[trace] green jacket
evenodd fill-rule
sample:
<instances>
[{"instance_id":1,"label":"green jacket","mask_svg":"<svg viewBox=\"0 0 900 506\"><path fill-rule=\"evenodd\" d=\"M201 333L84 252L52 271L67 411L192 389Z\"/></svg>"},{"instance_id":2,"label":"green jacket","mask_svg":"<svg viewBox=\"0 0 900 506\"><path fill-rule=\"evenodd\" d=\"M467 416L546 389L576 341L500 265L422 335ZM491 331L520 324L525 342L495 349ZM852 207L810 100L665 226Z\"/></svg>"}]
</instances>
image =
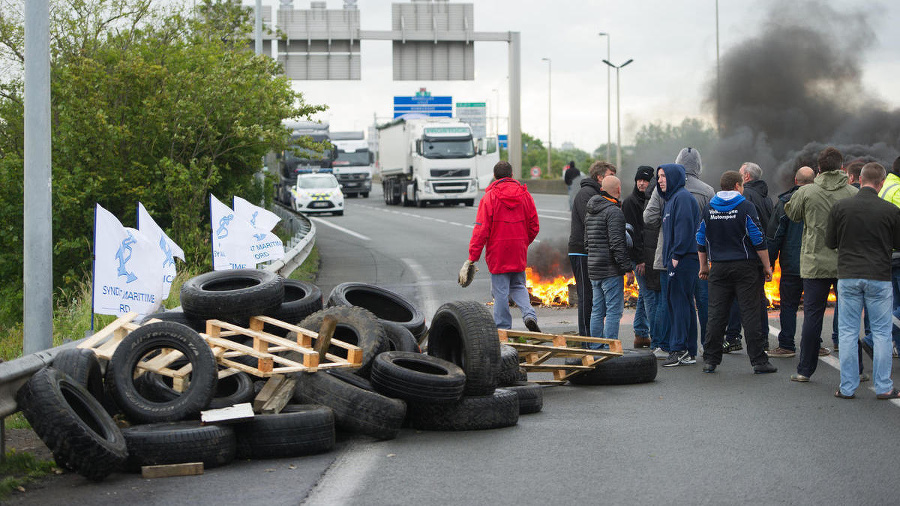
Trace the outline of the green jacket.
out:
<instances>
[{"instance_id":1,"label":"green jacket","mask_svg":"<svg viewBox=\"0 0 900 506\"><path fill-rule=\"evenodd\" d=\"M883 186L879 193L879 197L900 207L900 177L892 173L888 173Z\"/></svg>"},{"instance_id":2,"label":"green jacket","mask_svg":"<svg viewBox=\"0 0 900 506\"><path fill-rule=\"evenodd\" d=\"M820 173L815 179L813 184L804 185L798 189L784 207L786 216L793 221L804 223L801 247L800 266L800 278L817 279L836 279L838 275L837 268L838 251L828 248L825 244L826 229L831 208L837 201L854 196L859 191L848 183L848 177L843 171L837 170Z\"/></svg>"}]
</instances>

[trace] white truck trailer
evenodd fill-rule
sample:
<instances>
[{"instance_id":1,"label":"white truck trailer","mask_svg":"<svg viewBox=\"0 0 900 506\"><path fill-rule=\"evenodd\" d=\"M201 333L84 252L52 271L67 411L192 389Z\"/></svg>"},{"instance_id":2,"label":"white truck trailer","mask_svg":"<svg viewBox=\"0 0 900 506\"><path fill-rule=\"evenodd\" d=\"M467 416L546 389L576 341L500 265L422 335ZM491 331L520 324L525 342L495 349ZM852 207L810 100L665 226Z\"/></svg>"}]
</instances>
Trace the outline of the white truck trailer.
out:
<instances>
[{"instance_id":1,"label":"white truck trailer","mask_svg":"<svg viewBox=\"0 0 900 506\"><path fill-rule=\"evenodd\" d=\"M336 158L333 163L333 172L341 186L341 190L346 197L355 196L368 197L371 190L374 161L374 154L370 151L368 143L364 138L364 132L331 132L331 141L336 149Z\"/></svg>"},{"instance_id":2,"label":"white truck trailer","mask_svg":"<svg viewBox=\"0 0 900 506\"><path fill-rule=\"evenodd\" d=\"M477 150L470 126L452 118L417 117L402 117L379 127L379 165L386 204L423 207L430 202L439 202L445 205L460 204L472 206L479 190L479 161L486 157L496 157L496 153L484 154Z\"/></svg>"}]
</instances>

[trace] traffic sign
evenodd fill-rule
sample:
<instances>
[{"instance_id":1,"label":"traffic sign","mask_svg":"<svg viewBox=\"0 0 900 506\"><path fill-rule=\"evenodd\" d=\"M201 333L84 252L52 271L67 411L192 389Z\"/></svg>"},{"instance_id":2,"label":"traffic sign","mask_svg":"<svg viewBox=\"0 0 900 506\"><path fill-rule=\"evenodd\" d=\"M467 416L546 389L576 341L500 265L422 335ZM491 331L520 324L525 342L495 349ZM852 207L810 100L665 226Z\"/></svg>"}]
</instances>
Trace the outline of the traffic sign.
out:
<instances>
[{"instance_id":1,"label":"traffic sign","mask_svg":"<svg viewBox=\"0 0 900 506\"><path fill-rule=\"evenodd\" d=\"M404 114L412 113L416 113L434 117L452 117L452 96L432 96L429 94L419 92L414 96L395 96L393 102L394 108L392 117L396 118Z\"/></svg>"},{"instance_id":2,"label":"traffic sign","mask_svg":"<svg viewBox=\"0 0 900 506\"><path fill-rule=\"evenodd\" d=\"M541 168L537 166L535 166L531 168L531 174L532 178L539 178L541 175Z\"/></svg>"},{"instance_id":3,"label":"traffic sign","mask_svg":"<svg viewBox=\"0 0 900 506\"><path fill-rule=\"evenodd\" d=\"M482 138L486 137L486 103L482 102L463 102L461 103L456 103L456 115L459 120L470 125L472 129L474 138Z\"/></svg>"},{"instance_id":4,"label":"traffic sign","mask_svg":"<svg viewBox=\"0 0 900 506\"><path fill-rule=\"evenodd\" d=\"M504 149L508 149L508 135L506 134L502 134L498 135L498 143L499 147Z\"/></svg>"}]
</instances>

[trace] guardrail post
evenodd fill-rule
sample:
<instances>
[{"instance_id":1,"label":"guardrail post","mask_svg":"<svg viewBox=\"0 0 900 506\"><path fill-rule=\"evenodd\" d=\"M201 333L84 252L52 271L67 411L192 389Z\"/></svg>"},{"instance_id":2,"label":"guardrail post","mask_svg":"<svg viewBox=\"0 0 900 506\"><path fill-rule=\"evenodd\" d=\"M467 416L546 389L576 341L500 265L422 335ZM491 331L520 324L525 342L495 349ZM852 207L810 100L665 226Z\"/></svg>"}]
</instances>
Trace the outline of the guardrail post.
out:
<instances>
[{"instance_id":1,"label":"guardrail post","mask_svg":"<svg viewBox=\"0 0 900 506\"><path fill-rule=\"evenodd\" d=\"M6 458L5 435L5 417L0 418L0 463L4 463Z\"/></svg>"}]
</instances>

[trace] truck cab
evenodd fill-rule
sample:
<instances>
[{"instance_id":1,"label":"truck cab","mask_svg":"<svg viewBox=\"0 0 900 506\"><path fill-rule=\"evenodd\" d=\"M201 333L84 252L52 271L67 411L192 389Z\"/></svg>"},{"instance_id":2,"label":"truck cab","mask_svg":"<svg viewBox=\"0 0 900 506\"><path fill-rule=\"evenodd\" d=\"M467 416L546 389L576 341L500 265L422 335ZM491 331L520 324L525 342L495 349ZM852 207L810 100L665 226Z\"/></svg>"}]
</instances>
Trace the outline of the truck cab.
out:
<instances>
[{"instance_id":1,"label":"truck cab","mask_svg":"<svg viewBox=\"0 0 900 506\"><path fill-rule=\"evenodd\" d=\"M330 144L329 127L327 123L305 122L296 122L286 125L292 129L292 138L296 143L278 155L280 179L276 189L276 199L287 205L292 205L291 189L296 185L298 175L320 172L332 173L335 154ZM320 151L314 150L300 146L300 140L305 138L317 143L324 143L326 147Z\"/></svg>"},{"instance_id":2,"label":"truck cab","mask_svg":"<svg viewBox=\"0 0 900 506\"><path fill-rule=\"evenodd\" d=\"M336 149L336 157L333 163L333 172L338 181L345 196L360 196L364 198L368 198L372 183L372 177L374 162L374 154L370 151L368 143L362 138L362 132L358 132L359 137L352 139L345 139L341 132L333 132L332 141ZM349 132L356 135L357 132Z\"/></svg>"}]
</instances>

